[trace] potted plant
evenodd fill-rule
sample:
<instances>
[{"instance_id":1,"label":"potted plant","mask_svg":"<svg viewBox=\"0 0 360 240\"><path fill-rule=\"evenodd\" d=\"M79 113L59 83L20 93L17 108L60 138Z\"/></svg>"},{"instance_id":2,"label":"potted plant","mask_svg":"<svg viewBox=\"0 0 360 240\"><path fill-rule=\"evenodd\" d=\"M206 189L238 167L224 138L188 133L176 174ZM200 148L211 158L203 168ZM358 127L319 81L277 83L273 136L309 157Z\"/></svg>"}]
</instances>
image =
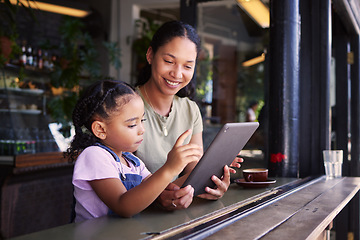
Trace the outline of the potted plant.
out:
<instances>
[{"instance_id":1,"label":"potted plant","mask_svg":"<svg viewBox=\"0 0 360 240\"><path fill-rule=\"evenodd\" d=\"M138 36L134 40L132 43L132 49L134 52L135 58L134 62L135 62L133 71L135 76L142 68L146 63L147 62L146 57L146 53L151 41L153 36L161 24L158 23L151 19L147 18L143 19L142 17L142 19L138 19L135 21L135 25L137 29L138 33Z\"/></svg>"},{"instance_id":2,"label":"potted plant","mask_svg":"<svg viewBox=\"0 0 360 240\"><path fill-rule=\"evenodd\" d=\"M61 42L57 50L61 55L59 60L54 63L54 68L50 75L52 89L60 93L53 97L48 103L48 108L51 116L54 121L63 125L59 130L66 138L70 136L71 119L73 109L78 99L82 84L81 80L86 78L86 84L89 84L95 80L102 78L100 63L98 61L98 53L92 38L86 30L83 22L79 19L73 18L65 15L63 21L60 26ZM121 66L119 58L120 54L120 50L117 43L107 42L103 42L104 47L107 49L110 62L116 69Z\"/></svg>"},{"instance_id":3,"label":"potted plant","mask_svg":"<svg viewBox=\"0 0 360 240\"><path fill-rule=\"evenodd\" d=\"M20 48L16 42L18 35L16 21L16 17L19 9L21 8L25 9L32 18L35 19L35 16L31 7L26 7L23 3L18 0L16 4L12 4L9 0L2 0L0 6L0 68L6 64L7 64L12 55L20 52Z\"/></svg>"}]
</instances>

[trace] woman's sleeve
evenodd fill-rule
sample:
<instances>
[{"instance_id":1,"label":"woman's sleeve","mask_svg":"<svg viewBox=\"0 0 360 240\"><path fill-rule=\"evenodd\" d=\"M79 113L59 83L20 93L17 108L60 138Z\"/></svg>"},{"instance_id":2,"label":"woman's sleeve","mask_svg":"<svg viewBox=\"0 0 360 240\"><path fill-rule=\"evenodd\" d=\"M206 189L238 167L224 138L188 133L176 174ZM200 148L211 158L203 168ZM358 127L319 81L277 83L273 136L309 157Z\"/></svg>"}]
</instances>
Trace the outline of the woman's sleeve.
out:
<instances>
[{"instance_id":1,"label":"woman's sleeve","mask_svg":"<svg viewBox=\"0 0 360 240\"><path fill-rule=\"evenodd\" d=\"M199 133L203 131L203 122L200 110L196 102L192 102L192 110L194 122L193 134L195 134Z\"/></svg>"}]
</instances>

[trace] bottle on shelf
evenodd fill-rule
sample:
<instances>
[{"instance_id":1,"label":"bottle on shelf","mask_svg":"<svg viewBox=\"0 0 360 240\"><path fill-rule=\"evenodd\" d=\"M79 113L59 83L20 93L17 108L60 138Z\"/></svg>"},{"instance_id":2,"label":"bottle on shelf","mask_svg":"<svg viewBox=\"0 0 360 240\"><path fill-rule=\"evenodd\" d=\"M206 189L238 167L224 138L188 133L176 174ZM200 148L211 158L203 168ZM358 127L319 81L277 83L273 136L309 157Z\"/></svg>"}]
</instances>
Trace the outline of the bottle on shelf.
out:
<instances>
[{"instance_id":1,"label":"bottle on shelf","mask_svg":"<svg viewBox=\"0 0 360 240\"><path fill-rule=\"evenodd\" d=\"M50 70L50 62L49 55L48 51L46 51L44 52L43 61L43 67L48 70L49 68Z\"/></svg>"},{"instance_id":2,"label":"bottle on shelf","mask_svg":"<svg viewBox=\"0 0 360 240\"><path fill-rule=\"evenodd\" d=\"M0 154L1 156L8 155L9 155L8 151L9 151L8 141L7 130L5 127L0 127Z\"/></svg>"},{"instance_id":3,"label":"bottle on shelf","mask_svg":"<svg viewBox=\"0 0 360 240\"><path fill-rule=\"evenodd\" d=\"M15 138L13 129L6 127L1 127L0 130L1 135L0 139L0 155L7 156L9 156L14 155L15 151Z\"/></svg>"},{"instance_id":4,"label":"bottle on shelf","mask_svg":"<svg viewBox=\"0 0 360 240\"><path fill-rule=\"evenodd\" d=\"M38 63L37 65L39 70L42 70L44 66L44 63L42 54L42 50L39 48L37 52L37 57Z\"/></svg>"},{"instance_id":5,"label":"bottle on shelf","mask_svg":"<svg viewBox=\"0 0 360 240\"><path fill-rule=\"evenodd\" d=\"M25 66L27 62L27 58L26 45L26 41L24 41L22 42L21 51L22 51L20 55L19 60L20 65Z\"/></svg>"},{"instance_id":6,"label":"bottle on shelf","mask_svg":"<svg viewBox=\"0 0 360 240\"><path fill-rule=\"evenodd\" d=\"M33 65L32 65L34 69L37 69L38 67L38 58L37 49L33 48L32 54L33 58Z\"/></svg>"},{"instance_id":7,"label":"bottle on shelf","mask_svg":"<svg viewBox=\"0 0 360 240\"><path fill-rule=\"evenodd\" d=\"M26 61L26 65L29 66L33 66L33 58L32 47L30 46L28 46L27 50Z\"/></svg>"},{"instance_id":8,"label":"bottle on shelf","mask_svg":"<svg viewBox=\"0 0 360 240\"><path fill-rule=\"evenodd\" d=\"M54 69L54 65L57 61L58 59L57 55L53 54L52 54L50 62L50 70L53 70Z\"/></svg>"},{"instance_id":9,"label":"bottle on shelf","mask_svg":"<svg viewBox=\"0 0 360 240\"><path fill-rule=\"evenodd\" d=\"M36 152L41 152L40 139L40 137L39 128L35 127L32 127L30 130L31 138L33 139L33 143L32 147L34 148L33 151Z\"/></svg>"}]
</instances>

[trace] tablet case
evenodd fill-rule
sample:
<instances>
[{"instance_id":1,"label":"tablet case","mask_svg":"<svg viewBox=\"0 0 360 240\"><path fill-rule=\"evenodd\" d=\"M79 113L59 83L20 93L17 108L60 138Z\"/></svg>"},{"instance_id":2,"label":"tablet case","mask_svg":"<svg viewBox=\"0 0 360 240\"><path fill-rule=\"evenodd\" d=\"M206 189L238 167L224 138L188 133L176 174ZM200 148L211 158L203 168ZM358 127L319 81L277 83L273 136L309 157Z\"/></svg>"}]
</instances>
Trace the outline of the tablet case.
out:
<instances>
[{"instance_id":1,"label":"tablet case","mask_svg":"<svg viewBox=\"0 0 360 240\"><path fill-rule=\"evenodd\" d=\"M215 188L215 183L211 180L211 176L216 175L219 179L223 174L223 169L225 165L230 165L248 141L260 124L257 122L243 122L241 123L226 123L217 134L202 157L197 164L184 183L182 187L190 185L194 188L194 196L205 193L205 187Z\"/></svg>"}]
</instances>

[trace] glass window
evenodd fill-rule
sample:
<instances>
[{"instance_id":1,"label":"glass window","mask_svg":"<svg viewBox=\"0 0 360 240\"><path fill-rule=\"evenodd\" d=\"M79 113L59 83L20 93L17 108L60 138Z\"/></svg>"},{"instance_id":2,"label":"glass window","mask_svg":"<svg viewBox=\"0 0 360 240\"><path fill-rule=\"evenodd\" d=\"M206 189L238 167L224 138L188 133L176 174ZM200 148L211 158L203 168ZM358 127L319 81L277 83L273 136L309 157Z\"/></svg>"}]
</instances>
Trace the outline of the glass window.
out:
<instances>
[{"instance_id":1,"label":"glass window","mask_svg":"<svg viewBox=\"0 0 360 240\"><path fill-rule=\"evenodd\" d=\"M234 1L210 1L197 4L197 29L202 41L202 51L199 56L196 72L196 83L197 87L196 98L204 118L204 149L206 149L223 123L230 122L263 121L261 111L265 103L265 92L267 69L265 62L266 52L269 40L269 31L258 24ZM157 24L169 20L180 19L179 6L165 9L155 9L143 8L140 13L141 19L150 19ZM249 157L259 159L259 164L264 165L264 130L261 126L241 153Z\"/></svg>"},{"instance_id":2,"label":"glass window","mask_svg":"<svg viewBox=\"0 0 360 240\"><path fill-rule=\"evenodd\" d=\"M266 51L269 40L269 33L268 28L262 28L234 1L211 1L198 4L198 16L197 29L202 41L203 52L199 57L196 79L199 105L202 109L204 120L204 147L206 148L223 123L232 122L258 121L262 125L250 140L241 154L245 160L243 167L266 167L267 163L264 159L265 140L264 136L265 130L261 121L265 121L262 111L265 101L266 72L267 68L265 63ZM252 161L247 161L250 157Z\"/></svg>"}]
</instances>

